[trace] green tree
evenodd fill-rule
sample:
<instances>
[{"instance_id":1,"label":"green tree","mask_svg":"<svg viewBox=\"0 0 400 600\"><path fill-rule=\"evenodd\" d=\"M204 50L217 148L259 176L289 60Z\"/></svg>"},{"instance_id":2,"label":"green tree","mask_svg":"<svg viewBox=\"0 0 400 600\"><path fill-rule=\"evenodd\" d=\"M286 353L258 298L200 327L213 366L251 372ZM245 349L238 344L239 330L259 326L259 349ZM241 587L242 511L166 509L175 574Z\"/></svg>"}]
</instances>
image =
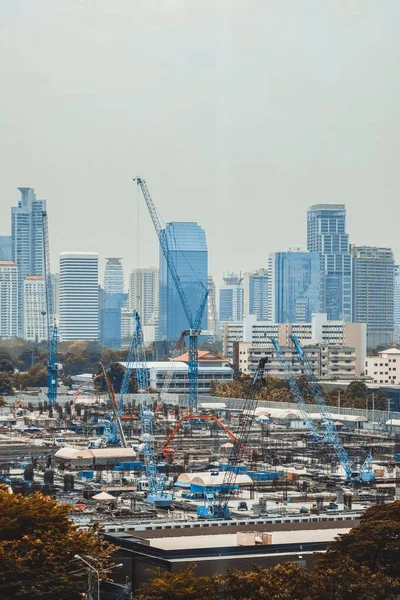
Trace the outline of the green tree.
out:
<instances>
[{"instance_id":1,"label":"green tree","mask_svg":"<svg viewBox=\"0 0 400 600\"><path fill-rule=\"evenodd\" d=\"M8 396L13 394L13 382L11 377L6 373L0 373L0 394L5 395L3 396Z\"/></svg>"},{"instance_id":2,"label":"green tree","mask_svg":"<svg viewBox=\"0 0 400 600\"><path fill-rule=\"evenodd\" d=\"M364 513L358 526L354 528L347 534L338 536L338 539L328 546L327 552L318 559L320 567L329 567L333 564L344 563L351 559L359 565L365 565L373 571L394 577L399 577L400 571L400 500L389 504L373 506Z\"/></svg>"},{"instance_id":3,"label":"green tree","mask_svg":"<svg viewBox=\"0 0 400 600\"><path fill-rule=\"evenodd\" d=\"M29 600L47 600L66 597L84 588L85 569L74 558L75 554L94 556L93 564L98 570L107 566L107 562L115 548L94 532L79 532L68 518L69 508L38 493L28 497L10 494L5 488L0 488L0 597L4 600L19 598Z\"/></svg>"}]
</instances>

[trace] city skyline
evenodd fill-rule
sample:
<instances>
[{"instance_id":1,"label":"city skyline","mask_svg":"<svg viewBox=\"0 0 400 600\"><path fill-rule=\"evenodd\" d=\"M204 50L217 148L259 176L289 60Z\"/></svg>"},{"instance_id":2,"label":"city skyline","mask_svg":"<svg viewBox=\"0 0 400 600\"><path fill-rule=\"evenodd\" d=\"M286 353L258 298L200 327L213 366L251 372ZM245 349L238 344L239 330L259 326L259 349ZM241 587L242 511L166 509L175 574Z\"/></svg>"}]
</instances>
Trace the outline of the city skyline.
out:
<instances>
[{"instance_id":1,"label":"city skyline","mask_svg":"<svg viewBox=\"0 0 400 600\"><path fill-rule=\"evenodd\" d=\"M399 2L386 0L384 11L378 1L359 3L311 2L309 12L294 2L257 3L257 16L244 5L213 3L191 6L190 10L171 2L160 5L98 2L95 17L88 3L71 0L65 5L4 1L1 64L3 88L0 107L2 113L1 178L0 222L8 223L10 205L17 201L16 185L31 185L49 202L53 271L59 254L71 248L71 237L80 241L78 249L100 252L101 265L107 256L123 256L125 272L157 263L158 249L151 220L131 178L143 175L164 221L197 221L207 231L210 254L209 272L219 279L224 271L246 272L267 266L253 240L262 240L264 257L293 245L306 248L304 231L297 226L310 205L320 203L345 203L348 214L347 228L353 244L393 248L398 263L400 256L397 161L400 139L397 134L400 87L396 61L400 44L395 28L400 16ZM139 258L136 245L138 203L140 228ZM71 31L79 44L73 54L70 50Z\"/></svg>"}]
</instances>

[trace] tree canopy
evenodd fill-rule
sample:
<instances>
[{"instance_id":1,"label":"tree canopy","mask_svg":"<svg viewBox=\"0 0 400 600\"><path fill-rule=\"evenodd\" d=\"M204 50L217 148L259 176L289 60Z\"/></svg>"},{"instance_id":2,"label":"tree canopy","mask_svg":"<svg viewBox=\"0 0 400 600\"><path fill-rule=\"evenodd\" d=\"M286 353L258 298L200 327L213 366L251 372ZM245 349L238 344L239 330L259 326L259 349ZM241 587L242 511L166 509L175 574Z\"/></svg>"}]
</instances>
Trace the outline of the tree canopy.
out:
<instances>
[{"instance_id":1,"label":"tree canopy","mask_svg":"<svg viewBox=\"0 0 400 600\"><path fill-rule=\"evenodd\" d=\"M5 600L19 598L29 600L51 600L85 589L86 570L74 558L74 554L94 556L92 563L98 570L108 565L103 559L109 559L115 548L94 532L86 532L78 531L68 518L69 509L68 505L62 505L39 493L29 496L10 494L6 487L0 487L0 599Z\"/></svg>"}]
</instances>

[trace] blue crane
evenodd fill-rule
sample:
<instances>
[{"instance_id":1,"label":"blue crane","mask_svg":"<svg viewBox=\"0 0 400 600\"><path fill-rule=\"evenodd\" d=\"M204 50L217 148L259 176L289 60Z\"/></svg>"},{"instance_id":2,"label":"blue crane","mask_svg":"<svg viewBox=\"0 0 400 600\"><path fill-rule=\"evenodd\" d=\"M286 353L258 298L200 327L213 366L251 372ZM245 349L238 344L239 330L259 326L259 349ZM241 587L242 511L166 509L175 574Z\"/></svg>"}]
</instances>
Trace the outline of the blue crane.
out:
<instances>
[{"instance_id":1,"label":"blue crane","mask_svg":"<svg viewBox=\"0 0 400 600\"><path fill-rule=\"evenodd\" d=\"M279 361L285 372L285 374L291 390L299 408L303 418L308 428L311 432L314 440L318 440L320 436L319 436L316 425L312 417L308 406L299 388L290 365L286 359L284 351L281 348L277 339L275 338L270 338L278 357Z\"/></svg>"},{"instance_id":2,"label":"blue crane","mask_svg":"<svg viewBox=\"0 0 400 600\"><path fill-rule=\"evenodd\" d=\"M197 512L199 517L210 519L230 519L230 513L228 504L230 496L235 487L238 467L243 458L244 451L247 444L257 405L257 392L260 386L263 382L265 366L269 359L265 357L260 359L257 367L254 373L249 391L243 407L243 411L241 415L242 420L240 430L236 437L239 443L234 444L231 451L221 487L221 491L217 500L211 491L206 493L206 505L198 507Z\"/></svg>"},{"instance_id":3,"label":"blue crane","mask_svg":"<svg viewBox=\"0 0 400 600\"><path fill-rule=\"evenodd\" d=\"M189 328L186 333L189 338L189 411L192 413L197 411L198 379L198 339L201 333L201 323L207 302L208 294L208 290L203 285L203 293L198 310L194 317L186 295L175 264L171 255L165 230L161 226L155 206L153 202L146 183L142 178L138 177L135 180L141 189L155 229L157 234L162 251L166 261L188 322Z\"/></svg>"},{"instance_id":4,"label":"blue crane","mask_svg":"<svg viewBox=\"0 0 400 600\"><path fill-rule=\"evenodd\" d=\"M148 389L149 384L148 379L148 371L146 361L143 333L139 313L134 312L135 326L133 352L135 359L136 374L138 390L140 397L140 415L144 457L144 463L149 492L147 498L148 503L153 504L158 507L169 507L173 499L173 494L165 491L166 479L166 475L158 473L157 468L157 460L153 427L154 418L153 405Z\"/></svg>"},{"instance_id":5,"label":"blue crane","mask_svg":"<svg viewBox=\"0 0 400 600\"><path fill-rule=\"evenodd\" d=\"M44 268L45 293L46 303L46 311L41 314L46 315L47 323L48 351L48 362L47 366L48 380L48 388L47 395L50 407L54 407L57 397L58 376L57 359L58 335L58 329L55 322L54 313L52 287L50 265L49 241L48 226L48 219L46 211L42 211L43 252L44 256L43 264Z\"/></svg>"},{"instance_id":6,"label":"blue crane","mask_svg":"<svg viewBox=\"0 0 400 600\"><path fill-rule=\"evenodd\" d=\"M290 335L294 345L310 391L318 407L323 420L322 423L324 427L324 440L332 445L337 456L344 469L347 481L356 480L358 479L365 482L373 481L375 475L372 466L372 457L369 453L359 472L356 471L337 431L324 397L315 377L312 367L304 350L299 340L295 335Z\"/></svg>"}]
</instances>

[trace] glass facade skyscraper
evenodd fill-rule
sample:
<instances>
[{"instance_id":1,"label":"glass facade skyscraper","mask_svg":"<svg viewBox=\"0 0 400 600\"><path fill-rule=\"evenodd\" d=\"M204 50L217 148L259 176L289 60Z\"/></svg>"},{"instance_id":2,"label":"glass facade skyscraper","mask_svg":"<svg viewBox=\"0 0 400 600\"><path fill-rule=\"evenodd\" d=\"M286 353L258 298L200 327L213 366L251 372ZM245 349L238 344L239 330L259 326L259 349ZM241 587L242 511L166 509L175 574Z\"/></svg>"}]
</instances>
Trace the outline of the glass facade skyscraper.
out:
<instances>
[{"instance_id":1,"label":"glass facade skyscraper","mask_svg":"<svg viewBox=\"0 0 400 600\"><path fill-rule=\"evenodd\" d=\"M395 265L394 270L394 341L398 343L400 340L400 265Z\"/></svg>"},{"instance_id":2,"label":"glass facade skyscraper","mask_svg":"<svg viewBox=\"0 0 400 600\"><path fill-rule=\"evenodd\" d=\"M318 252L321 256L321 269L324 275L325 290L323 295L325 306L320 309L326 312L329 320L335 320L352 321L352 263L348 235L346 231L346 210L344 204L318 204L310 207L307 213L307 248L309 252Z\"/></svg>"},{"instance_id":3,"label":"glass facade skyscraper","mask_svg":"<svg viewBox=\"0 0 400 600\"><path fill-rule=\"evenodd\" d=\"M254 314L257 316L257 320L266 321L271 321L271 300L269 294L269 274L267 269L261 269L254 272L244 274L244 315Z\"/></svg>"},{"instance_id":4,"label":"glass facade skyscraper","mask_svg":"<svg viewBox=\"0 0 400 600\"><path fill-rule=\"evenodd\" d=\"M311 322L313 314L321 312L320 308L321 302L321 284L322 276L320 266L320 253L293 251L270 253L269 262L270 287L272 322L279 323L302 323Z\"/></svg>"},{"instance_id":5,"label":"glass facade skyscraper","mask_svg":"<svg viewBox=\"0 0 400 600\"><path fill-rule=\"evenodd\" d=\"M243 305L244 297L244 290L241 277L233 273L223 278L224 280L224 286L219 289L219 322L221 323L235 321L242 321L243 317L244 303Z\"/></svg>"},{"instance_id":6,"label":"glass facade skyscraper","mask_svg":"<svg viewBox=\"0 0 400 600\"><path fill-rule=\"evenodd\" d=\"M174 263L193 315L195 317L208 282L208 253L205 232L196 222L172 222L167 224L165 231L171 258ZM188 328L188 322L174 283L163 254L160 247L159 298L159 319L158 340L166 339L172 341L178 340L182 331ZM202 330L207 328L207 311L205 308L201 325Z\"/></svg>"},{"instance_id":7,"label":"glass facade skyscraper","mask_svg":"<svg viewBox=\"0 0 400 600\"><path fill-rule=\"evenodd\" d=\"M17 207L12 207L11 212L11 247L12 259L18 268L18 290L19 292L18 325L20 335L23 335L24 328L23 323L23 302L24 280L26 276L31 275L44 276L43 230L43 220L42 213L46 208L46 201L36 199L34 189L22 187L17 189L22 193Z\"/></svg>"},{"instance_id":8,"label":"glass facade skyscraper","mask_svg":"<svg viewBox=\"0 0 400 600\"><path fill-rule=\"evenodd\" d=\"M367 346L374 347L382 345L388 346L393 342L394 320L394 293L395 269L393 251L389 248L382 248L363 246L352 246L353 266L353 322L367 323Z\"/></svg>"}]
</instances>

